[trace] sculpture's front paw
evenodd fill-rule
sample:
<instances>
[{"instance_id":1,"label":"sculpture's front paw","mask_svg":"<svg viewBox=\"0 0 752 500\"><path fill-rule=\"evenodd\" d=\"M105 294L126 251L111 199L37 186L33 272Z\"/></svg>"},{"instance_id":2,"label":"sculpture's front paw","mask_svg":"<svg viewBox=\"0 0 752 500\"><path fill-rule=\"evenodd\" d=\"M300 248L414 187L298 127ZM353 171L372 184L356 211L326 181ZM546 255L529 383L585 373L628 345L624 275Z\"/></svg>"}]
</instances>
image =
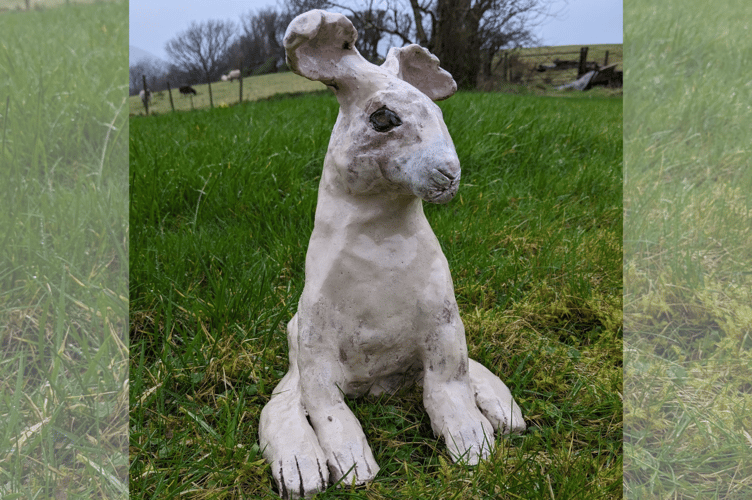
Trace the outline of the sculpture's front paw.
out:
<instances>
[{"instance_id":1,"label":"sculpture's front paw","mask_svg":"<svg viewBox=\"0 0 752 500\"><path fill-rule=\"evenodd\" d=\"M269 463L281 497L289 499L307 498L327 488L329 477L325 454L319 445L317 437L307 418L301 402L296 371L291 371L274 390L274 394L261 413L259 424L259 442L265 458Z\"/></svg>"},{"instance_id":2,"label":"sculpture's front paw","mask_svg":"<svg viewBox=\"0 0 752 500\"><path fill-rule=\"evenodd\" d=\"M495 429L504 434L515 433L519 434L526 430L526 425L520 408L515 401L507 386L489 370L474 360L470 359L469 366L470 383L474 393L476 404L483 414L491 423Z\"/></svg>"},{"instance_id":3,"label":"sculpture's front paw","mask_svg":"<svg viewBox=\"0 0 752 500\"><path fill-rule=\"evenodd\" d=\"M365 448L358 446L347 446L331 451L327 454L330 475L333 483L337 481L341 478L343 484L348 485L352 484L361 485L373 480L378 472L379 467L375 460L369 447L366 444Z\"/></svg>"},{"instance_id":4,"label":"sculpture's front paw","mask_svg":"<svg viewBox=\"0 0 752 500\"><path fill-rule=\"evenodd\" d=\"M452 459L456 462L461 460L470 465L475 465L492 451L494 446L494 433L491 423L476 409L464 415L454 415L445 420L442 433Z\"/></svg>"},{"instance_id":5,"label":"sculpture's front paw","mask_svg":"<svg viewBox=\"0 0 752 500\"><path fill-rule=\"evenodd\" d=\"M374 479L379 469L361 426L355 417L343 403L317 415L311 414L311 419L320 445L326 457L330 474L330 482L334 483L342 479L343 484L363 484Z\"/></svg>"},{"instance_id":6,"label":"sculpture's front paw","mask_svg":"<svg viewBox=\"0 0 752 500\"><path fill-rule=\"evenodd\" d=\"M328 484L328 477L329 473L326 467L326 463L314 456L304 456L292 456L278 460L271 465L273 476L277 483L279 493L282 498L291 499L308 498L319 492L325 490Z\"/></svg>"}]
</instances>

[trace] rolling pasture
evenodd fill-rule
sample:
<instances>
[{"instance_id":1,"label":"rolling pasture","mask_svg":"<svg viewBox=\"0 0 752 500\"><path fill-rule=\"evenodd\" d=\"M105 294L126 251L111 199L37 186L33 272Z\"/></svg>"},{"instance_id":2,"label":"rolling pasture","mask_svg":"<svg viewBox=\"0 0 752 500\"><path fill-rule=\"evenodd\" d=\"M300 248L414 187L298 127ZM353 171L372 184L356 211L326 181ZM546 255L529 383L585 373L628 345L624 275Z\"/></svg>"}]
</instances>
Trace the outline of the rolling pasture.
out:
<instances>
[{"instance_id":1,"label":"rolling pasture","mask_svg":"<svg viewBox=\"0 0 752 500\"><path fill-rule=\"evenodd\" d=\"M552 98L462 92L440 104L463 166L459 194L446 206L425 205L426 213L449 261L471 355L507 382L529 423L526 435L498 439L494 456L474 469L452 464L443 442L433 436L419 390L408 387L396 396L349 401L363 426L382 472L367 487L331 489L317 498L622 498L621 392L622 388L622 99L581 97ZM303 286L305 253L312 226L318 184L329 137L339 106L328 92L192 112L130 117L130 232L131 408L131 495L140 498L274 498L273 480L257 444L258 416L288 365L285 326L294 313Z\"/></svg>"},{"instance_id":2,"label":"rolling pasture","mask_svg":"<svg viewBox=\"0 0 752 500\"><path fill-rule=\"evenodd\" d=\"M128 380L127 319L128 303L128 245L127 56L128 11L126 1L66 5L0 13L0 167L4 190L0 200L0 352L0 499L46 499L126 498L128 494L127 416Z\"/></svg>"}]
</instances>

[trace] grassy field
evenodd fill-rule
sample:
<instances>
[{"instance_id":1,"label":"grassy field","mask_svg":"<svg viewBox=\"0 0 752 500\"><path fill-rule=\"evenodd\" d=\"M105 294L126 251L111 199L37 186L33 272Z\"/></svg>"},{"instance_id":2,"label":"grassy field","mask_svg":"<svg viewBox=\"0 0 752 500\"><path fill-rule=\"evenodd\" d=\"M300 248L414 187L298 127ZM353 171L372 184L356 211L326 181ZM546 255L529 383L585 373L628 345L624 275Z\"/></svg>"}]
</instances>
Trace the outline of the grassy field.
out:
<instances>
[{"instance_id":1,"label":"grassy field","mask_svg":"<svg viewBox=\"0 0 752 500\"><path fill-rule=\"evenodd\" d=\"M243 101L252 101L268 98L280 94L286 94L312 92L327 90L325 85L319 82L314 82L290 72L285 72L244 78L243 87ZM175 111L210 108L210 103L208 85L193 85L197 92L196 96L182 96L176 88L171 91ZM214 107L226 107L237 103L239 99L239 81L227 82L220 81L212 83L212 94ZM150 113L164 114L172 111L169 94L166 90L154 93L149 109ZM142 102L137 95L129 97L130 114L144 114L145 110Z\"/></svg>"},{"instance_id":2,"label":"grassy field","mask_svg":"<svg viewBox=\"0 0 752 500\"><path fill-rule=\"evenodd\" d=\"M625 319L625 489L627 498L746 499L752 487L752 261L752 152L749 132L752 128L752 82L748 71L752 58L748 42L752 5L741 0L711 4L699 1L660 3L636 0L625 9L626 44L625 63Z\"/></svg>"},{"instance_id":3,"label":"grassy field","mask_svg":"<svg viewBox=\"0 0 752 500\"><path fill-rule=\"evenodd\" d=\"M127 89L127 2L109 3L62 6L53 9L0 13L0 170L3 178L3 193L0 197L0 324L0 388L0 499L62 499L127 498L127 427L128 368L127 357L128 264Z\"/></svg>"},{"instance_id":4,"label":"grassy field","mask_svg":"<svg viewBox=\"0 0 752 500\"><path fill-rule=\"evenodd\" d=\"M507 382L530 424L525 436L497 440L497 454L475 469L452 465L443 442L434 437L418 391L412 387L393 397L350 401L382 469L375 482L363 488L330 489L319 498L397 499L494 498L618 498L622 497L621 367L622 273L622 105L620 99L559 99L462 92L440 104L463 166L462 183L457 197L446 206L426 205L426 212L449 260L471 355ZM257 446L258 416L287 367L286 323L294 313L302 289L305 252L312 227L318 182L338 103L330 94L261 101L231 108L131 118L130 137L131 233L131 495L140 498L274 498L273 480Z\"/></svg>"}]
</instances>

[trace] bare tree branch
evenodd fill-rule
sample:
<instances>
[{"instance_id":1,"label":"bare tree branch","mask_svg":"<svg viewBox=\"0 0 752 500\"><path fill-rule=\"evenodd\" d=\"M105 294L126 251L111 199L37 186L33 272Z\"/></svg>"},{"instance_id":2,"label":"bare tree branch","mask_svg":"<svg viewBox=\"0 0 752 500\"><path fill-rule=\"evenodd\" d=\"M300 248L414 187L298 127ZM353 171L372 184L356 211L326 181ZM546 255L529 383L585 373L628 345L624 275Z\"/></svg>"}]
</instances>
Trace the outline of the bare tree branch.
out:
<instances>
[{"instance_id":1,"label":"bare tree branch","mask_svg":"<svg viewBox=\"0 0 752 500\"><path fill-rule=\"evenodd\" d=\"M227 55L229 44L235 33L235 24L230 21L209 20L201 23L193 22L189 28L168 42L165 49L175 66L187 72L195 72L199 70L205 75L208 82L217 79L221 73L223 60Z\"/></svg>"},{"instance_id":2,"label":"bare tree branch","mask_svg":"<svg viewBox=\"0 0 752 500\"><path fill-rule=\"evenodd\" d=\"M243 29L243 33L229 51L236 57L235 65L241 64L247 68L264 68L268 71L276 71L279 65L284 59L283 39L286 28L294 16L288 12L279 12L271 8L265 8L255 13L250 12L241 17L241 25Z\"/></svg>"}]
</instances>

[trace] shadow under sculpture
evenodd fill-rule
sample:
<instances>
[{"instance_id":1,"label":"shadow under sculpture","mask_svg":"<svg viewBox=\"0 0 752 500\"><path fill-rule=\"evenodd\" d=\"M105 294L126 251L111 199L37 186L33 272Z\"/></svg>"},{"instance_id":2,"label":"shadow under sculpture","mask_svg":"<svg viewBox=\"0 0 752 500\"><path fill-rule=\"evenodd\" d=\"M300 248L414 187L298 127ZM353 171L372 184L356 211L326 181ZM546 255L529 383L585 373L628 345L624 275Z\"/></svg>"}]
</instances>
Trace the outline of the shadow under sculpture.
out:
<instances>
[{"instance_id":1,"label":"shadow under sculpture","mask_svg":"<svg viewBox=\"0 0 752 500\"><path fill-rule=\"evenodd\" d=\"M494 429L504 433L525 431L522 413L505 384L482 365L468 358L464 329L460 319L448 263L423 212L422 202L447 203L456 195L460 178L460 164L439 107L432 102L450 97L457 88L450 74L439 67L439 60L418 45L391 49L381 67L364 60L354 45L358 33L344 15L315 10L298 16L289 24L284 40L288 64L296 74L325 83L335 94L341 106L324 162L313 229L306 257L304 288L296 314L288 324L289 369L261 413L258 438L282 497L291 498L308 497L343 478L344 484L362 484L374 479L379 469L360 425L343 398L394 392L404 384L422 383L424 405L435 433L443 436L452 458L474 465L492 450Z\"/></svg>"}]
</instances>

